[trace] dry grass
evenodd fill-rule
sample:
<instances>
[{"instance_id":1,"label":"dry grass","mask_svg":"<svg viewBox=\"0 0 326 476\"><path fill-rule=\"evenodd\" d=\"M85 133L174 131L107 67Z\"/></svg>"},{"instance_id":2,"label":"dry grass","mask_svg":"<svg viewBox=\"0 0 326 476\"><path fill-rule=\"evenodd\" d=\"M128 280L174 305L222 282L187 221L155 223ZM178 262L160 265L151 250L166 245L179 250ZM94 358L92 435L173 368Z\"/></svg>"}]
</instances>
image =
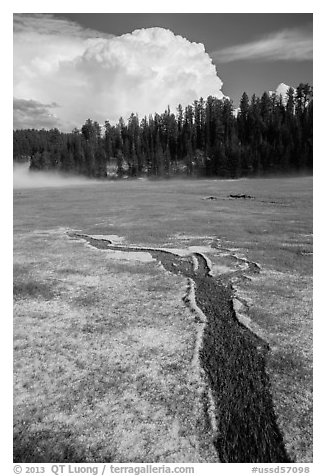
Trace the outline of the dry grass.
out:
<instances>
[{"instance_id":1,"label":"dry grass","mask_svg":"<svg viewBox=\"0 0 326 476\"><path fill-rule=\"evenodd\" d=\"M312 461L311 420L312 345L311 341L312 287L312 233L312 180L307 178L300 179L219 181L117 182L84 188L21 190L14 206L14 278L15 354L14 383L15 460L30 462L71 461L163 461L216 462L200 400L200 383L196 381L191 364L197 328L192 316L182 303L186 284L183 278L166 273L154 262L109 260L105 251L96 251L64 237L64 228L75 229L87 233L124 236L129 244L182 247L209 243L218 238L225 247L234 248L262 266L262 273L249 281L237 282L238 293L249 303L249 325L271 345L267 363L278 421L289 453L298 462ZM216 270L234 270L238 264L227 253L223 258L216 250L210 257ZM240 193L254 196L256 200L227 200L229 193ZM211 195L220 199L209 201L201 198Z\"/></svg>"},{"instance_id":2,"label":"dry grass","mask_svg":"<svg viewBox=\"0 0 326 476\"><path fill-rule=\"evenodd\" d=\"M271 380L274 402L280 428L284 436L286 445L289 455L297 461L304 462L312 462L312 294L312 278L296 274L265 271L252 282L246 285L243 296L249 295L253 303L250 307L249 315L255 332L269 342L271 349L267 363L267 367Z\"/></svg>"},{"instance_id":3,"label":"dry grass","mask_svg":"<svg viewBox=\"0 0 326 476\"><path fill-rule=\"evenodd\" d=\"M180 278L162 273L157 264L129 263L113 263L82 244L69 241L64 236L54 235L44 245L44 235L35 235L31 241L29 235L16 235L16 261L23 260L18 249L24 249L28 241L31 251L28 258L24 260L24 269L33 269L24 289L31 289L29 293L17 295L15 303L15 395L15 460L29 462L71 461L113 461L158 462L216 460L204 427L199 423L202 419L199 390L200 383L193 380L191 362L196 334L196 326L190 314L182 305L182 297L185 292L185 282ZM20 265L16 266L16 272L22 283L24 278ZM53 294L45 293L49 288Z\"/></svg>"}]
</instances>

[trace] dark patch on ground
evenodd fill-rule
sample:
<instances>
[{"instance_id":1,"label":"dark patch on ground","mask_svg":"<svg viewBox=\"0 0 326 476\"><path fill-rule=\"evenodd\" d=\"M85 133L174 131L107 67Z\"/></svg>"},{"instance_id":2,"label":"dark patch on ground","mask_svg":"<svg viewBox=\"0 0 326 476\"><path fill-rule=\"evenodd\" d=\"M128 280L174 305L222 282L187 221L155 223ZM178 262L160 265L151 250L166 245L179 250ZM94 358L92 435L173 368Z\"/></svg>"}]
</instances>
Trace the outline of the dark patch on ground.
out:
<instances>
[{"instance_id":1,"label":"dark patch on ground","mask_svg":"<svg viewBox=\"0 0 326 476\"><path fill-rule=\"evenodd\" d=\"M202 200L207 200L212 201L221 200L240 199L257 199L253 196L252 196L245 194L230 194L230 195L226 197L222 197L214 196L203 197ZM271 204L280 205L285 205L284 203L275 201L267 200L258 200L258 202Z\"/></svg>"},{"instance_id":2,"label":"dark patch on ground","mask_svg":"<svg viewBox=\"0 0 326 476\"><path fill-rule=\"evenodd\" d=\"M255 197L245 194L230 194L229 197L235 199L254 199Z\"/></svg>"},{"instance_id":3,"label":"dark patch on ground","mask_svg":"<svg viewBox=\"0 0 326 476\"><path fill-rule=\"evenodd\" d=\"M27 195L21 192L18 192L14 191L14 199L21 200L21 199L25 199L27 196Z\"/></svg>"},{"instance_id":4,"label":"dark patch on ground","mask_svg":"<svg viewBox=\"0 0 326 476\"><path fill-rule=\"evenodd\" d=\"M308 250L302 250L300 251L300 250L295 253L302 255L303 256L309 256L313 255L313 252Z\"/></svg>"},{"instance_id":5,"label":"dark patch on ground","mask_svg":"<svg viewBox=\"0 0 326 476\"><path fill-rule=\"evenodd\" d=\"M107 240L101 239L93 239L93 238L88 236L88 235L76 233L68 233L68 237L69 236L73 238L80 238L85 240L86 241L91 245L99 249L109 249L109 248L112 243L110 240L106 239Z\"/></svg>"},{"instance_id":6,"label":"dark patch on ground","mask_svg":"<svg viewBox=\"0 0 326 476\"><path fill-rule=\"evenodd\" d=\"M86 458L89 461L95 461L98 456L97 452L77 440L79 438L66 428L60 428L56 431L50 430L34 430L28 425L20 425L14 430L13 451L13 463L84 463ZM113 460L111 455L103 456L103 462L110 462Z\"/></svg>"},{"instance_id":7,"label":"dark patch on ground","mask_svg":"<svg viewBox=\"0 0 326 476\"><path fill-rule=\"evenodd\" d=\"M45 300L50 300L54 298L55 294L53 290L53 286L33 279L30 279L26 281L18 281L14 282L13 287L13 295L15 299L34 298L42 297Z\"/></svg>"},{"instance_id":8,"label":"dark patch on ground","mask_svg":"<svg viewBox=\"0 0 326 476\"><path fill-rule=\"evenodd\" d=\"M265 366L265 362L269 347L267 343L238 321L233 307L232 294L232 286L224 281L210 276L210 270L204 257L199 253L193 253L198 263L198 269L194 269L192 256L181 257L167 251L123 246L113 246L107 241L106 249L125 251L146 251L162 264L167 271L193 279L195 286L195 297L197 305L205 315L207 320L203 336L203 344L200 354L200 360L209 380L217 413L218 433L214 443L221 462L230 463L287 463L291 462L285 450L283 439L276 420L270 389L270 384ZM82 238L97 248L103 249L103 240L71 233L71 237ZM247 261L249 272L258 273L259 268L258 264Z\"/></svg>"}]
</instances>

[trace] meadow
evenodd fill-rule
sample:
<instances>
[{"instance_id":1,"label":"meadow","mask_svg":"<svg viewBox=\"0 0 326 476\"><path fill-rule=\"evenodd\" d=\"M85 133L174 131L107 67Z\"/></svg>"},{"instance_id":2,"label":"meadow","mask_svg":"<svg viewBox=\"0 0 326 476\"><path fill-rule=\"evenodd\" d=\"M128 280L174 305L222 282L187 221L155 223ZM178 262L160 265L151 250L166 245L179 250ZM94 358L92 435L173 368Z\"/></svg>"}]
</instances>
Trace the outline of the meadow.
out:
<instances>
[{"instance_id":1,"label":"meadow","mask_svg":"<svg viewBox=\"0 0 326 476\"><path fill-rule=\"evenodd\" d=\"M14 192L14 461L23 462L220 462L212 440L212 430L202 396L202 383L192 362L201 325L183 301L188 283L184 275L169 272L148 253L128 253L97 249L66 235L71 231L95 237L107 236L112 241L128 246L189 250L201 249L210 261L214 277L221 275L231 284L238 320L270 346L265 359L277 424L282 434L287 453L294 462L312 462L312 177L224 180L128 180L32 188L17 188ZM259 264L260 272L251 276L244 267L245 260Z\"/></svg>"}]
</instances>

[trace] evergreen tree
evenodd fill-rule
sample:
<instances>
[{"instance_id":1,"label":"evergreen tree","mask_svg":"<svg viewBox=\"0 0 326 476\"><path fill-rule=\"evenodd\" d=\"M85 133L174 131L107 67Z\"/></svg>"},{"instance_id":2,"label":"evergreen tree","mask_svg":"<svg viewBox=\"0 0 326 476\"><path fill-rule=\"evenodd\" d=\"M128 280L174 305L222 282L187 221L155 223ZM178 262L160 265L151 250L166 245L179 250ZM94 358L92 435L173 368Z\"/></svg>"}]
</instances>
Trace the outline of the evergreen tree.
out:
<instances>
[{"instance_id":1,"label":"evergreen tree","mask_svg":"<svg viewBox=\"0 0 326 476\"><path fill-rule=\"evenodd\" d=\"M244 175L257 175L295 171L311 172L313 164L313 94L310 84L300 83L296 90L289 88L285 98L265 93L260 98L253 95L250 102L247 93L242 94L238 115L235 119L232 101L209 96L205 102L202 98L184 108L178 105L176 116L168 108L162 113L139 120L137 114L131 114L126 125L122 117L114 127L106 120L102 136L99 123L88 119L80 129L75 129L70 133L62 133L58 129L44 130L29 129L13 131L13 157L15 161L30 161L31 170L59 170L69 173L76 173L93 177L106 177L107 163L111 160L118 176L138 176L142 174L157 176L167 176L183 171L189 175L202 174L209 176L238 177Z\"/></svg>"}]
</instances>

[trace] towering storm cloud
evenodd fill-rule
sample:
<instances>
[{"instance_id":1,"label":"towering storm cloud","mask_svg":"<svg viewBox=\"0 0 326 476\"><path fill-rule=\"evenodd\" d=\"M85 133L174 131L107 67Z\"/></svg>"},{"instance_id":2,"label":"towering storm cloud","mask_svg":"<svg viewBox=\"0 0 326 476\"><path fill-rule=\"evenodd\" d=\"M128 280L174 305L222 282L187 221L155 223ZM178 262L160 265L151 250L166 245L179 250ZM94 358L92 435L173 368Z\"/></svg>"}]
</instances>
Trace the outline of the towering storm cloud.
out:
<instances>
[{"instance_id":1,"label":"towering storm cloud","mask_svg":"<svg viewBox=\"0 0 326 476\"><path fill-rule=\"evenodd\" d=\"M125 119L133 112L143 115L156 112L162 112L169 104L172 109L180 103L185 105L202 96L214 95L220 98L224 95L221 90L222 84L210 57L205 51L204 45L192 42L165 29L159 27L136 30L130 33L114 37L90 30L84 30L74 23L54 18L49 15L18 15L15 19L15 34L14 51L15 63L14 94L20 105L22 100L52 106L47 118L43 107L42 114L37 115L37 108L33 109L33 121L36 127L46 127L46 120L52 123L56 121L59 128L67 130L80 125L89 117L102 123L106 120L115 121L122 115ZM23 126L21 111L18 116L14 114L14 119L19 117L19 127ZM26 116L26 123L30 128L31 119Z\"/></svg>"}]
</instances>

